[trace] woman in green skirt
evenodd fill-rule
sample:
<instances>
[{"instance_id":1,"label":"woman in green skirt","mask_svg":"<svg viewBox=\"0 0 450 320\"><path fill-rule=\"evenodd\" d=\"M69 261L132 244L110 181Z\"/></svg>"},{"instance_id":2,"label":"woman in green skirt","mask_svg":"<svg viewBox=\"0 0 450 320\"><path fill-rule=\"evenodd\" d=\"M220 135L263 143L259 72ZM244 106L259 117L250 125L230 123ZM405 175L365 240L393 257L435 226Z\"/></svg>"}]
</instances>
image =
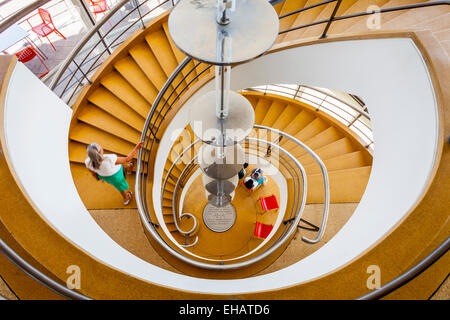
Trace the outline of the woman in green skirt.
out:
<instances>
[{"instance_id":1,"label":"woman in green skirt","mask_svg":"<svg viewBox=\"0 0 450 320\"><path fill-rule=\"evenodd\" d=\"M95 143L90 144L87 148L87 154L88 156L85 161L85 165L97 180L103 180L112 185L121 193L124 201L124 205L128 205L132 198L132 193L126 180L124 168L131 171L133 165L132 160L134 156L143 145L143 142L138 143L127 157L119 157L115 154L104 154L104 150L99 144Z\"/></svg>"}]
</instances>

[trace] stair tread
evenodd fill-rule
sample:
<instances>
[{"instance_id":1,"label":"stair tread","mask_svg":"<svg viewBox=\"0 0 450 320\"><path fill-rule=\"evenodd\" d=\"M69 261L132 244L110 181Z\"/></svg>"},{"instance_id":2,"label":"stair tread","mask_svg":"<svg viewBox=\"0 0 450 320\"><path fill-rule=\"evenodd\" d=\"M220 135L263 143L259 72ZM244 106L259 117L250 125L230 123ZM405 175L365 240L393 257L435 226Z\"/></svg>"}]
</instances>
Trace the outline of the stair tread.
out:
<instances>
[{"instance_id":1,"label":"stair tread","mask_svg":"<svg viewBox=\"0 0 450 320\"><path fill-rule=\"evenodd\" d=\"M118 137L128 141L132 143L136 144L140 141L141 135L138 131L129 126L125 123L106 112L98 108L91 104L88 104L81 110L77 116L78 119L102 130L110 133Z\"/></svg>"},{"instance_id":2,"label":"stair tread","mask_svg":"<svg viewBox=\"0 0 450 320\"><path fill-rule=\"evenodd\" d=\"M314 22L319 15L329 5L321 5L302 12L296 16L296 18L291 25L291 27L294 27ZM292 31L286 34L283 41L288 41L296 39L303 38L305 33L308 28L303 28L298 30ZM308 0L304 7L306 7L322 2L322 0ZM321 28L324 29L325 25L322 25Z\"/></svg>"},{"instance_id":3,"label":"stair tread","mask_svg":"<svg viewBox=\"0 0 450 320\"><path fill-rule=\"evenodd\" d=\"M367 1L369 0L362 1L358 0L360 1L356 1L343 12L338 15L343 16L361 12L365 12L370 5L372 5L380 7L385 4L388 0L375 0ZM367 17L357 17L359 18L354 18L343 20L333 22L330 27L328 34L338 34L343 32L354 24L358 23L360 21L367 21Z\"/></svg>"},{"instance_id":4,"label":"stair tread","mask_svg":"<svg viewBox=\"0 0 450 320\"><path fill-rule=\"evenodd\" d=\"M365 190L371 171L371 166L370 166L339 170L328 172L330 187L330 203L342 203L359 202ZM323 182L322 173L312 174L307 176L308 180L307 203L323 203L324 194L323 193Z\"/></svg>"},{"instance_id":5,"label":"stair tread","mask_svg":"<svg viewBox=\"0 0 450 320\"><path fill-rule=\"evenodd\" d=\"M305 127L316 118L316 115L312 112L311 112L303 110L283 129L283 131L291 135L295 134Z\"/></svg>"},{"instance_id":6,"label":"stair tread","mask_svg":"<svg viewBox=\"0 0 450 320\"><path fill-rule=\"evenodd\" d=\"M151 49L146 43L141 43L129 49L130 54L146 75L157 89L159 91L161 90L168 78Z\"/></svg>"},{"instance_id":7,"label":"stair tread","mask_svg":"<svg viewBox=\"0 0 450 320\"><path fill-rule=\"evenodd\" d=\"M169 42L167 38L163 29L153 31L151 34L145 36L146 41L152 50L156 58L167 77L169 77L178 65L176 59ZM176 91L180 93L183 87L186 86L186 83L182 78L180 74L174 81L174 84L176 87L181 80L182 83Z\"/></svg>"},{"instance_id":8,"label":"stair tread","mask_svg":"<svg viewBox=\"0 0 450 320\"><path fill-rule=\"evenodd\" d=\"M150 104L128 83L117 71L112 71L106 75L100 80L101 84L105 87L121 100L143 117L146 118L150 109Z\"/></svg>"},{"instance_id":9,"label":"stair tread","mask_svg":"<svg viewBox=\"0 0 450 320\"><path fill-rule=\"evenodd\" d=\"M131 126L137 130L141 131L143 127L146 119L136 112L114 95L106 89L102 87L99 87L92 93L88 96L88 100L95 105L103 110L107 112Z\"/></svg>"},{"instance_id":10,"label":"stair tread","mask_svg":"<svg viewBox=\"0 0 450 320\"><path fill-rule=\"evenodd\" d=\"M295 105L291 104L288 104L279 116L277 120L273 123L272 127L279 130L283 131L284 128L299 114L301 110Z\"/></svg>"},{"instance_id":11,"label":"stair tread","mask_svg":"<svg viewBox=\"0 0 450 320\"><path fill-rule=\"evenodd\" d=\"M266 113L261 123L261 124L265 126L272 127L273 124L281 114L283 111L286 104L286 102L280 100L274 99L271 104Z\"/></svg>"},{"instance_id":12,"label":"stair tread","mask_svg":"<svg viewBox=\"0 0 450 320\"><path fill-rule=\"evenodd\" d=\"M367 166L371 165L364 155L362 151L356 151L349 153L345 154L322 161L326 167L328 172L346 169L361 167ZM304 167L307 175L319 173L321 172L320 166L315 162L311 164Z\"/></svg>"},{"instance_id":13,"label":"stair tread","mask_svg":"<svg viewBox=\"0 0 450 320\"><path fill-rule=\"evenodd\" d=\"M353 146L349 138L345 137L341 139L318 149L313 151L323 160L321 161L331 158L339 156L343 154L346 154L354 151ZM311 156L307 155L302 155L298 160L305 166L311 163L315 162Z\"/></svg>"},{"instance_id":14,"label":"stair tread","mask_svg":"<svg viewBox=\"0 0 450 320\"><path fill-rule=\"evenodd\" d=\"M145 98L148 103L152 104L154 101L158 93L157 89L154 86L131 56L128 56L120 60L115 63L114 66L119 73Z\"/></svg>"},{"instance_id":15,"label":"stair tread","mask_svg":"<svg viewBox=\"0 0 450 320\"><path fill-rule=\"evenodd\" d=\"M268 110L271 104L271 100L262 98L261 97L258 101L258 102L255 107L255 124L261 124L262 120L263 122L264 117Z\"/></svg>"},{"instance_id":16,"label":"stair tread","mask_svg":"<svg viewBox=\"0 0 450 320\"><path fill-rule=\"evenodd\" d=\"M86 124L80 122L73 126L70 132L70 139L86 144L90 144L96 142L100 144L105 150L109 150L115 153L125 155L129 154L135 145L131 143L117 137L111 134ZM134 156L137 158L137 155Z\"/></svg>"},{"instance_id":17,"label":"stair tread","mask_svg":"<svg viewBox=\"0 0 450 320\"><path fill-rule=\"evenodd\" d=\"M173 42L170 35L168 28L168 23L167 21L163 23L163 28L165 33L176 59L179 65L186 57L186 55L179 50ZM189 82L193 80L196 75L197 74L195 68L190 74L189 71L195 67L195 65L194 61L192 61L182 70L182 74L186 77L186 81Z\"/></svg>"},{"instance_id":18,"label":"stair tread","mask_svg":"<svg viewBox=\"0 0 450 320\"><path fill-rule=\"evenodd\" d=\"M317 134L311 138L305 141L306 145L313 150L323 147L340 139L344 137L343 133L335 127L332 126ZM292 155L297 158L306 153L303 148L297 148L296 152L292 152Z\"/></svg>"}]
</instances>

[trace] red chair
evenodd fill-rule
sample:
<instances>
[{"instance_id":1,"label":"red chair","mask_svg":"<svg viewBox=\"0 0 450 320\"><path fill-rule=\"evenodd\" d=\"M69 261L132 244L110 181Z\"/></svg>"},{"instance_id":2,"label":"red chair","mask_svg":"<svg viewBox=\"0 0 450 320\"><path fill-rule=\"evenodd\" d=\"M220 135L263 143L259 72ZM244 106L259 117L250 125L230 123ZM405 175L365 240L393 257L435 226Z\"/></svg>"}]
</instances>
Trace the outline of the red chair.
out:
<instances>
[{"instance_id":1,"label":"red chair","mask_svg":"<svg viewBox=\"0 0 450 320\"><path fill-rule=\"evenodd\" d=\"M49 42L52 46L55 51L56 51L56 49L52 43L48 38L48 35L54 32L58 35L62 37L64 39L66 39L62 34L55 26L53 22L50 14L47 10L40 8L38 8L38 13L26 19L31 28L31 30L37 34L42 44L41 36L42 37L46 37ZM42 18L42 23L38 25L33 27L30 22L29 19L38 14Z\"/></svg>"},{"instance_id":2,"label":"red chair","mask_svg":"<svg viewBox=\"0 0 450 320\"><path fill-rule=\"evenodd\" d=\"M89 0L93 9L93 12L96 18L97 14L106 12L109 8L107 3L106 0Z\"/></svg>"},{"instance_id":3,"label":"red chair","mask_svg":"<svg viewBox=\"0 0 450 320\"><path fill-rule=\"evenodd\" d=\"M255 237L262 239L266 239L268 235L269 235L273 228L273 225L268 225L261 223L257 221L256 224L254 234Z\"/></svg>"},{"instance_id":4,"label":"red chair","mask_svg":"<svg viewBox=\"0 0 450 320\"><path fill-rule=\"evenodd\" d=\"M274 210L279 208L279 205L277 199L275 195L270 195L272 196L264 197L260 197L259 200L261 207L262 211L266 212L269 211Z\"/></svg>"},{"instance_id":5,"label":"red chair","mask_svg":"<svg viewBox=\"0 0 450 320\"><path fill-rule=\"evenodd\" d=\"M20 62L24 63L29 61L33 59L33 58L37 56L46 69L47 71L38 76L40 77L39 78L43 77L44 75L48 74L49 70L34 48L30 46L28 46L18 52L15 53L15 54Z\"/></svg>"}]
</instances>

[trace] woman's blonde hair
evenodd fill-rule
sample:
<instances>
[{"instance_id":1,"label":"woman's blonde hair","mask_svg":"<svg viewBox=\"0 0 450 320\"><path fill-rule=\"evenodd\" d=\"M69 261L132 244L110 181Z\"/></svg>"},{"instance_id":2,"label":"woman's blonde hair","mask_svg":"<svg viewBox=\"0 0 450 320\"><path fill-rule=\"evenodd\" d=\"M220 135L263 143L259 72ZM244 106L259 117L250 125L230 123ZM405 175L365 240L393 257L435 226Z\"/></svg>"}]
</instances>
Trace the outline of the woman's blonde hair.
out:
<instances>
[{"instance_id":1,"label":"woman's blonde hair","mask_svg":"<svg viewBox=\"0 0 450 320\"><path fill-rule=\"evenodd\" d=\"M93 143L87 146L87 154L90 160L90 163L94 169L99 169L102 159L103 161L103 157L100 153L101 147L97 143Z\"/></svg>"}]
</instances>

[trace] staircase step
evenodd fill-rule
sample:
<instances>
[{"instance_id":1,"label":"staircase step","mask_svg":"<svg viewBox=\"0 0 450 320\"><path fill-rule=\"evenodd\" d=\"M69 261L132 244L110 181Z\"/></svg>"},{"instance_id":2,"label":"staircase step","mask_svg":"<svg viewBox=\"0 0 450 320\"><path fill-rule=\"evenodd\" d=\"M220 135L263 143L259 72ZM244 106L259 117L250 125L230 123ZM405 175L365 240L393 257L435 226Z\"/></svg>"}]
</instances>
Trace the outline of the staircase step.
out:
<instances>
[{"instance_id":1,"label":"staircase step","mask_svg":"<svg viewBox=\"0 0 450 320\"><path fill-rule=\"evenodd\" d=\"M162 205L163 207L168 208L172 208L172 200L164 199L163 198Z\"/></svg>"},{"instance_id":2,"label":"staircase step","mask_svg":"<svg viewBox=\"0 0 450 320\"><path fill-rule=\"evenodd\" d=\"M69 159L71 162L80 163L84 164L87 157L87 154L86 149L87 145L73 141L69 141Z\"/></svg>"},{"instance_id":3,"label":"staircase step","mask_svg":"<svg viewBox=\"0 0 450 320\"><path fill-rule=\"evenodd\" d=\"M308 1L306 0L286 0L279 15L280 16L284 15L299 9L303 8ZM297 18L299 14L298 13L287 17L280 19L280 31L283 31L289 29ZM282 42L285 36L285 34L282 35L281 34L277 40L277 43Z\"/></svg>"},{"instance_id":4,"label":"staircase step","mask_svg":"<svg viewBox=\"0 0 450 320\"><path fill-rule=\"evenodd\" d=\"M93 93L89 95L88 100L95 105L116 118L119 119L140 132L144 126L145 118L140 115L114 95L106 89L102 87L98 87Z\"/></svg>"},{"instance_id":5,"label":"staircase step","mask_svg":"<svg viewBox=\"0 0 450 320\"><path fill-rule=\"evenodd\" d=\"M329 127L329 124L320 118L316 118L308 124L296 134L294 136L297 140L304 142L325 130ZM292 150L296 148L297 144L291 140L283 139L280 144L284 148L287 150Z\"/></svg>"},{"instance_id":6,"label":"staircase step","mask_svg":"<svg viewBox=\"0 0 450 320\"><path fill-rule=\"evenodd\" d=\"M305 142L306 145L314 151L319 148L323 147L336 141L344 137L343 133L335 127L330 127L325 130L321 132ZM303 148L298 148L292 152L292 155L297 158L298 158L307 153Z\"/></svg>"},{"instance_id":7,"label":"staircase step","mask_svg":"<svg viewBox=\"0 0 450 320\"><path fill-rule=\"evenodd\" d=\"M164 218L164 222L167 224L174 224L174 219L173 215L165 215Z\"/></svg>"},{"instance_id":8,"label":"staircase step","mask_svg":"<svg viewBox=\"0 0 450 320\"><path fill-rule=\"evenodd\" d=\"M330 203L355 203L360 201L367 185L371 170L371 166L367 166L365 167L355 168L333 171L328 172L330 187ZM323 184L322 174L312 174L307 176L308 185L307 200L307 204L316 203L323 203L324 199Z\"/></svg>"},{"instance_id":9,"label":"staircase step","mask_svg":"<svg viewBox=\"0 0 450 320\"><path fill-rule=\"evenodd\" d=\"M262 98L261 97L255 107L255 124L261 124L271 104L272 103L270 99Z\"/></svg>"},{"instance_id":10,"label":"staircase step","mask_svg":"<svg viewBox=\"0 0 450 320\"><path fill-rule=\"evenodd\" d=\"M346 137L339 140L320 148L313 150L323 161L332 158L355 151L353 146L349 138ZM302 163L302 165L306 166L316 161L309 155L305 155L297 159Z\"/></svg>"},{"instance_id":11,"label":"staircase step","mask_svg":"<svg viewBox=\"0 0 450 320\"><path fill-rule=\"evenodd\" d=\"M316 21L316 19L325 8L329 6L326 5L322 5L310 9L298 14L294 22L292 24L290 28L303 25ZM286 34L283 41L289 41L297 39L304 38L304 34L308 28L303 28L298 30L292 31ZM322 0L308 0L304 7L307 7L322 2ZM325 29L325 24L321 25L322 29Z\"/></svg>"},{"instance_id":12,"label":"staircase step","mask_svg":"<svg viewBox=\"0 0 450 320\"><path fill-rule=\"evenodd\" d=\"M409 10L402 12L402 14L390 20L385 22L381 24L382 29L404 29L427 30L435 28L448 28L448 22L447 24L448 14L448 10L443 6L433 6L435 7L422 8Z\"/></svg>"},{"instance_id":13,"label":"staircase step","mask_svg":"<svg viewBox=\"0 0 450 320\"><path fill-rule=\"evenodd\" d=\"M316 115L312 112L307 111L303 110L293 118L289 124L282 130L290 135L294 135L304 128L316 118Z\"/></svg>"},{"instance_id":14,"label":"staircase step","mask_svg":"<svg viewBox=\"0 0 450 320\"><path fill-rule=\"evenodd\" d=\"M321 36L325 29L326 25L326 23L325 23L309 27L304 29L303 34L300 36L303 38L314 38L318 39ZM330 18L336 6L336 3L330 3L321 7L323 7L323 9L319 14L314 21L318 21L325 20ZM290 39L289 38L289 35L287 35L286 40ZM295 38L291 39L295 41Z\"/></svg>"},{"instance_id":15,"label":"staircase step","mask_svg":"<svg viewBox=\"0 0 450 320\"><path fill-rule=\"evenodd\" d=\"M130 54L142 70L150 80L159 92L161 90L168 78L149 46L145 43L142 43L130 48L129 52Z\"/></svg>"},{"instance_id":16,"label":"staircase step","mask_svg":"<svg viewBox=\"0 0 450 320\"><path fill-rule=\"evenodd\" d=\"M145 38L155 56L162 68L167 77L169 77L178 65L174 54L172 50L169 42L165 34L163 29L159 29L146 36ZM182 83L175 92L179 93L186 86L186 82L181 79L183 78L180 74L175 80L173 86L176 87L181 80Z\"/></svg>"},{"instance_id":17,"label":"staircase step","mask_svg":"<svg viewBox=\"0 0 450 320\"><path fill-rule=\"evenodd\" d=\"M73 126L70 132L70 139L88 145L94 142L99 143L105 150L109 150L120 155L126 155L131 152L135 145L104 131L86 124L79 122ZM137 154L133 157L137 159Z\"/></svg>"},{"instance_id":18,"label":"staircase step","mask_svg":"<svg viewBox=\"0 0 450 320\"><path fill-rule=\"evenodd\" d=\"M281 131L294 119L299 114L301 110L297 106L292 104L288 104L283 110L276 120L272 125L272 127Z\"/></svg>"},{"instance_id":19,"label":"staircase step","mask_svg":"<svg viewBox=\"0 0 450 320\"><path fill-rule=\"evenodd\" d=\"M287 103L283 101L275 99L274 99L271 104L264 118L261 123L263 126L272 127L273 123L276 121L283 111Z\"/></svg>"},{"instance_id":20,"label":"staircase step","mask_svg":"<svg viewBox=\"0 0 450 320\"><path fill-rule=\"evenodd\" d=\"M168 22L164 22L163 24L163 28L165 33L176 59L179 65L185 58L187 56L179 50L173 42L173 41L170 36L170 34L168 28ZM192 79L194 79L197 74L196 70L194 68L195 64L193 60L182 70L182 74L186 77L186 82L188 83L191 81L193 81L192 84L196 82L197 81ZM193 69L194 69L192 72L189 71Z\"/></svg>"},{"instance_id":21,"label":"staircase step","mask_svg":"<svg viewBox=\"0 0 450 320\"><path fill-rule=\"evenodd\" d=\"M338 10L339 16L343 16L366 11L368 7L372 5L380 7L384 5L384 4L388 2L387 0L360 0L352 2L354 3L344 12ZM328 34L339 34L344 32L344 31L360 21L366 22L368 17L359 17L348 19L336 21L331 24ZM342 4L344 5L346 1Z\"/></svg>"},{"instance_id":22,"label":"staircase step","mask_svg":"<svg viewBox=\"0 0 450 320\"><path fill-rule=\"evenodd\" d=\"M362 167L371 165L371 160L366 157L362 151L357 151L349 153L343 155L328 159L323 161L328 171L334 171L346 169ZM321 173L320 166L315 162L304 167L308 175Z\"/></svg>"},{"instance_id":23,"label":"staircase step","mask_svg":"<svg viewBox=\"0 0 450 320\"><path fill-rule=\"evenodd\" d=\"M169 231L171 232L178 231L178 230L175 225L174 223L166 223L166 225Z\"/></svg>"},{"instance_id":24,"label":"staircase step","mask_svg":"<svg viewBox=\"0 0 450 320\"><path fill-rule=\"evenodd\" d=\"M112 71L103 77L100 81L102 85L110 91L121 100L143 117L146 118L150 109L150 104L128 83L117 71Z\"/></svg>"},{"instance_id":25,"label":"staircase step","mask_svg":"<svg viewBox=\"0 0 450 320\"><path fill-rule=\"evenodd\" d=\"M125 123L106 112L98 108L91 104L88 104L80 111L77 117L79 121L80 120L92 126L100 129L132 143L136 144L140 141L141 135L139 132Z\"/></svg>"},{"instance_id":26,"label":"staircase step","mask_svg":"<svg viewBox=\"0 0 450 320\"><path fill-rule=\"evenodd\" d=\"M367 26L367 16L366 19L362 19L355 23L344 31L349 33L360 32L366 32L370 30ZM402 15L405 11L397 11L393 12L381 13L381 28L386 23ZM404 5L406 1L402 0L393 0L388 2L381 6L381 8L389 8ZM415 4L423 2L419 0L408 0L408 4Z\"/></svg>"},{"instance_id":27,"label":"staircase step","mask_svg":"<svg viewBox=\"0 0 450 320\"><path fill-rule=\"evenodd\" d=\"M138 65L131 56L127 56L127 57L120 60L113 65L119 73L132 85L134 89L142 95L149 104L153 104L154 101L158 93L158 91Z\"/></svg>"}]
</instances>

